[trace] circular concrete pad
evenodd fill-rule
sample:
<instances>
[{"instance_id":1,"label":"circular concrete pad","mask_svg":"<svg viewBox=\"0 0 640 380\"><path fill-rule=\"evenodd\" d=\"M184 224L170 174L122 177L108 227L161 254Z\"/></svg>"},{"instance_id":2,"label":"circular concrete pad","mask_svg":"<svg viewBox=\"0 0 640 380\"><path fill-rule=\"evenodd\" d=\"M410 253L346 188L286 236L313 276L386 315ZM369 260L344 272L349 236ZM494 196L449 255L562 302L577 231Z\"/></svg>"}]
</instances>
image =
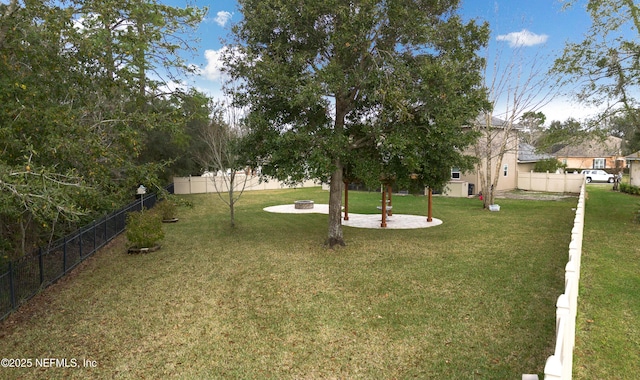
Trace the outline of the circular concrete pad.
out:
<instances>
[{"instance_id":1,"label":"circular concrete pad","mask_svg":"<svg viewBox=\"0 0 640 380\"><path fill-rule=\"evenodd\" d=\"M385 229L409 229L426 228L436 226L442 224L441 220L433 218L431 222L427 222L427 216L400 214L394 214L386 219L387 227L381 227L381 214L357 214L349 213L349 221L342 220L344 226L360 228ZM276 213L315 213L328 214L329 209L328 204L315 204L314 209L296 209L294 204L272 206L264 208L264 211Z\"/></svg>"}]
</instances>

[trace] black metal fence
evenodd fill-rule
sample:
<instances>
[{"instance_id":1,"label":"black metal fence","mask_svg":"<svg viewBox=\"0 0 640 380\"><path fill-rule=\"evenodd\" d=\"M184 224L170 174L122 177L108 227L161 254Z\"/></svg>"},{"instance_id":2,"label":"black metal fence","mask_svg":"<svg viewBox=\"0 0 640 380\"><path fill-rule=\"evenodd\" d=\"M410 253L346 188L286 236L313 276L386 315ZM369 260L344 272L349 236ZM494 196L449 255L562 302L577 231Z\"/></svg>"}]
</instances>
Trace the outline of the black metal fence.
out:
<instances>
[{"instance_id":1,"label":"black metal fence","mask_svg":"<svg viewBox=\"0 0 640 380\"><path fill-rule=\"evenodd\" d=\"M140 211L143 207L149 209L154 206L158 198L158 194L148 194L132 203L54 242L46 248L40 248L31 254L26 255L19 260L10 262L6 271L0 274L0 320L4 319L13 311L40 291L55 282L120 234L125 230L127 213L135 211ZM173 193L173 185L169 185L166 189L169 193Z\"/></svg>"}]
</instances>

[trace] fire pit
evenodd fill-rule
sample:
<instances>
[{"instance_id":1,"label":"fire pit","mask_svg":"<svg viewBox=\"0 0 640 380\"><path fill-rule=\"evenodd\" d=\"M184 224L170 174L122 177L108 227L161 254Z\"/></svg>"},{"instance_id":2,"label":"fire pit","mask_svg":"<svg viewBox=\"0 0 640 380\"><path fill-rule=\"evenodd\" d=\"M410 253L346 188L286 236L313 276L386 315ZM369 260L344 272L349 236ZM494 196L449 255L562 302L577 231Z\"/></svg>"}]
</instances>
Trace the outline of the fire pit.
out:
<instances>
[{"instance_id":1,"label":"fire pit","mask_svg":"<svg viewBox=\"0 0 640 380\"><path fill-rule=\"evenodd\" d=\"M299 201L295 201L294 204L295 209L313 209L314 207L314 201L310 200L297 200Z\"/></svg>"}]
</instances>

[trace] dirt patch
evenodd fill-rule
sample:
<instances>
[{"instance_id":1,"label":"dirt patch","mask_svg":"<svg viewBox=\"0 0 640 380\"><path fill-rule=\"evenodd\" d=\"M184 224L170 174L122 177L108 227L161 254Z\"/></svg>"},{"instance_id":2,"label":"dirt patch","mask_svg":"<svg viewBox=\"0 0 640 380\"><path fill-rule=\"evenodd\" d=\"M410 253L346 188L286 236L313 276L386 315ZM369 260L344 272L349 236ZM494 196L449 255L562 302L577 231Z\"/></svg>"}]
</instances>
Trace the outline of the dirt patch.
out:
<instances>
[{"instance_id":1,"label":"dirt patch","mask_svg":"<svg viewBox=\"0 0 640 380\"><path fill-rule=\"evenodd\" d=\"M496 192L496 198L511 199L538 200L549 200L547 201L560 200L570 198L577 198L579 194L567 193L559 193L539 192L531 191L516 190L512 191Z\"/></svg>"}]
</instances>

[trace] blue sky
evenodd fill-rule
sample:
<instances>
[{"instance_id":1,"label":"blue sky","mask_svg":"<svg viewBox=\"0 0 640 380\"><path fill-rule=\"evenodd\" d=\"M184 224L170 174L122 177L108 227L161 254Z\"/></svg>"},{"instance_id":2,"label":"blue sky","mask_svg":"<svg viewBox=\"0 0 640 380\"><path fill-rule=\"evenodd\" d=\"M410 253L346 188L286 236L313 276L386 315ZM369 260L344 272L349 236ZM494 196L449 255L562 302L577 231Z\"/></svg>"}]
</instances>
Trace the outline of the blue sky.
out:
<instances>
[{"instance_id":1,"label":"blue sky","mask_svg":"<svg viewBox=\"0 0 640 380\"><path fill-rule=\"evenodd\" d=\"M569 10L562 10L562 2L558 0L515 1L510 0L462 0L460 14L467 19L473 18L489 22L492 34L487 58L492 59L498 56L497 50L502 60L512 60L511 56L517 52L524 55L541 57L540 66L550 65L555 57L559 57L566 41L581 42L591 23L590 19L584 8L584 2L580 2ZM220 50L224 47L220 40L229 34L231 24L240 20L242 16L235 0L219 0L215 1L191 0L195 5L210 8L206 19L201 25L196 33L200 41L197 45L197 54L190 58L193 63L201 67L201 75L190 79L191 84L214 97L221 97L220 87L223 79L219 73L220 64L218 60ZM581 120L595 112L572 102L566 96L558 96L549 104L539 109L547 115L547 120L565 120L570 117ZM185 0L162 0L166 3L176 6L185 6Z\"/></svg>"}]
</instances>

